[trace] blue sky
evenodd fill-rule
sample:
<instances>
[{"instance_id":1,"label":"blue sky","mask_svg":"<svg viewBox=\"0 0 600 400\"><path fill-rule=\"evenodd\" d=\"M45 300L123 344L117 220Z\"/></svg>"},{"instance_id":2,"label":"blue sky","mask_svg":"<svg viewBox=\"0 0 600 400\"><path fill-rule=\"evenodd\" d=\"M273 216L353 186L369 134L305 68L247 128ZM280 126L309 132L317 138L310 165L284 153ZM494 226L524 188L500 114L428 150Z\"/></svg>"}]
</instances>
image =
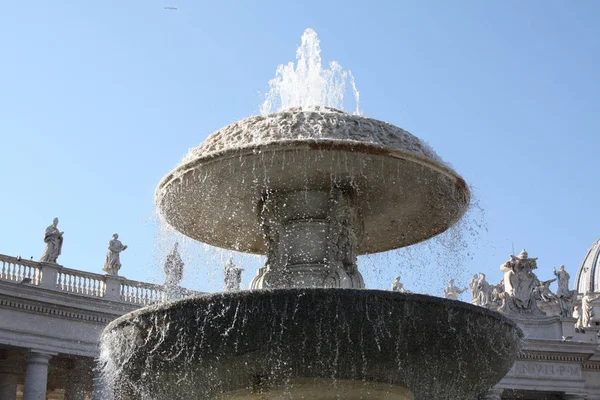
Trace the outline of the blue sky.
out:
<instances>
[{"instance_id":1,"label":"blue sky","mask_svg":"<svg viewBox=\"0 0 600 400\"><path fill-rule=\"evenodd\" d=\"M303 30L310 27L319 33L324 61L336 60L353 72L360 94L363 114L398 125L430 143L472 186L485 215L485 229L479 229L479 240L472 243L467 257L444 259L443 273L434 265L413 265L404 271L398 266L404 262L396 252L362 261L364 268L375 268L366 281L372 287L387 287L395 275L402 274L407 287L440 295L446 278L455 276L464 286L473 272L486 271L491 282L500 280L499 265L524 246L538 260L540 277L550 279L553 267L565 264L573 277L588 247L600 236L598 149L600 69L600 3L593 1L493 1L263 2L203 2L187 0L124 0L96 2L66 1L7 1L0 10L0 145L1 216L0 253L38 258L43 250L43 231L57 215L65 232L62 265L100 273L108 241L115 231L129 248L122 256L122 274L132 279L160 281L163 242L157 239L158 226L153 221L153 192L160 178L172 169L186 152L203 141L208 134L233 121L255 114L278 64L294 60ZM221 290L220 264L225 255L192 248L185 283L197 290ZM251 279L260 260L236 256L237 262L246 263L245 282Z\"/></svg>"}]
</instances>

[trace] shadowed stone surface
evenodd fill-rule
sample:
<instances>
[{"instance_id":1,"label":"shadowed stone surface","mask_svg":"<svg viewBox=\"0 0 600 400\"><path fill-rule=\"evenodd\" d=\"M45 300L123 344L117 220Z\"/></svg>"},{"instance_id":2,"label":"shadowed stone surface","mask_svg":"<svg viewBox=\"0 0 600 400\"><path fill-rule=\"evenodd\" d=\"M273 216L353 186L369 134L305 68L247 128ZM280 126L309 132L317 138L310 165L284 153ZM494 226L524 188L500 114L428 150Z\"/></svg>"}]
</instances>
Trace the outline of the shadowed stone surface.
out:
<instances>
[{"instance_id":1,"label":"shadowed stone surface","mask_svg":"<svg viewBox=\"0 0 600 400\"><path fill-rule=\"evenodd\" d=\"M381 394L405 393L402 388L410 389L415 399L470 399L498 382L512 366L519 349L521 333L514 323L497 313L461 302L420 295L373 290L347 289L276 289L215 294L139 310L110 324L103 334L111 364L108 369L117 385L135 398L154 399L174 399L251 398L251 394L285 393L282 398L301 398L302 391L310 390L312 382L345 398L370 398L351 397L344 382L351 381L356 394L356 386L390 387ZM294 383L300 386L294 392Z\"/></svg>"},{"instance_id":2,"label":"shadowed stone surface","mask_svg":"<svg viewBox=\"0 0 600 400\"><path fill-rule=\"evenodd\" d=\"M265 116L256 116L229 125L214 133L199 147L191 150L178 167L162 179L156 191L155 200L161 214L169 224L185 235L210 245L258 254L267 254L267 246L260 226L258 207L267 192L326 190L338 187L351 187L355 193L356 206L364 224L364 236L358 248L359 254L380 252L417 243L444 231L458 220L468 207L470 195L463 179L449 167L425 144L409 133L388 123L327 108L316 111L293 109Z\"/></svg>"}]
</instances>

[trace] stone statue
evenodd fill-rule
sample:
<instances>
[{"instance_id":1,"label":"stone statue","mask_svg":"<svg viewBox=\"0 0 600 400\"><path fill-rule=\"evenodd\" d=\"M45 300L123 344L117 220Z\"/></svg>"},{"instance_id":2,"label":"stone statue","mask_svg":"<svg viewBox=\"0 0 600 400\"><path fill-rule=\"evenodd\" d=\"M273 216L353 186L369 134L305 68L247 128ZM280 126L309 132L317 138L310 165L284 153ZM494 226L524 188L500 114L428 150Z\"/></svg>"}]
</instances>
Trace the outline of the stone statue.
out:
<instances>
[{"instance_id":1,"label":"stone statue","mask_svg":"<svg viewBox=\"0 0 600 400\"><path fill-rule=\"evenodd\" d=\"M443 297L447 299L456 300L458 300L458 296L466 291L467 291L468 288L461 289L455 286L454 285L454 279L451 279L449 282L447 287L445 288Z\"/></svg>"},{"instance_id":2,"label":"stone statue","mask_svg":"<svg viewBox=\"0 0 600 400\"><path fill-rule=\"evenodd\" d=\"M469 284L469 286L471 294L471 303L473 304L477 304L477 296L478 298L477 292L478 278L478 274L474 274Z\"/></svg>"},{"instance_id":3,"label":"stone statue","mask_svg":"<svg viewBox=\"0 0 600 400\"><path fill-rule=\"evenodd\" d=\"M553 279L545 281L540 281L536 278L535 282L534 295L534 299L542 301L546 303L552 302L556 300L556 294L552 293L549 287L552 282L556 281L556 279Z\"/></svg>"},{"instance_id":4,"label":"stone statue","mask_svg":"<svg viewBox=\"0 0 600 400\"><path fill-rule=\"evenodd\" d=\"M403 284L400 280L400 276L396 276L395 280L393 282L391 287L391 291L393 291L403 293L412 293L404 288Z\"/></svg>"},{"instance_id":5,"label":"stone statue","mask_svg":"<svg viewBox=\"0 0 600 400\"><path fill-rule=\"evenodd\" d=\"M241 290L240 288L242 277L242 273L243 269L235 266L232 260L231 255L224 267L223 274L224 272L225 292Z\"/></svg>"},{"instance_id":6,"label":"stone statue","mask_svg":"<svg viewBox=\"0 0 600 400\"><path fill-rule=\"evenodd\" d=\"M505 290L504 281L505 280L501 280L498 284L494 285L491 285L491 303L497 306L500 306L502 301L502 296Z\"/></svg>"},{"instance_id":7,"label":"stone statue","mask_svg":"<svg viewBox=\"0 0 600 400\"><path fill-rule=\"evenodd\" d=\"M170 300L176 296L177 289L181 281L183 276L183 272L184 264L178 251L178 243L175 243L174 247L170 254L167 255L164 266L165 276L165 289L167 296Z\"/></svg>"},{"instance_id":8,"label":"stone statue","mask_svg":"<svg viewBox=\"0 0 600 400\"><path fill-rule=\"evenodd\" d=\"M560 313L561 317L570 318L573 316L573 302L576 297L577 291L575 290L569 290L569 282L570 276L565 269L564 265L561 265L558 272L554 268L554 274L557 278L558 282L558 289L556 294L556 298L558 302L560 309Z\"/></svg>"},{"instance_id":9,"label":"stone statue","mask_svg":"<svg viewBox=\"0 0 600 400\"><path fill-rule=\"evenodd\" d=\"M537 269L537 258L529 258L525 248L518 256L511 255L510 260L499 267L504 274L505 293L503 295L503 303L498 310L512 316L546 316L538 307L536 301L536 297L539 292L540 281L532 270Z\"/></svg>"},{"instance_id":10,"label":"stone statue","mask_svg":"<svg viewBox=\"0 0 600 400\"><path fill-rule=\"evenodd\" d=\"M591 302L596 299L600 298L600 294L594 295L591 291L587 291L582 298L581 310L576 326L577 329L584 331L588 327L592 327L592 317L594 316L593 309Z\"/></svg>"},{"instance_id":11,"label":"stone statue","mask_svg":"<svg viewBox=\"0 0 600 400\"><path fill-rule=\"evenodd\" d=\"M53 224L46 228L44 238L44 242L46 243L46 247L43 254L40 259L40 262L56 263L59 255L61 254L63 242L63 236L64 232L60 232L57 227L59 222L58 218L54 218Z\"/></svg>"},{"instance_id":12,"label":"stone statue","mask_svg":"<svg viewBox=\"0 0 600 400\"><path fill-rule=\"evenodd\" d=\"M118 234L115 233L112 240L109 241L108 246L108 252L107 252L103 269L107 274L112 275L118 276L118 272L121 268L120 257L121 252L127 249L127 246L122 244L118 239Z\"/></svg>"},{"instance_id":13,"label":"stone statue","mask_svg":"<svg viewBox=\"0 0 600 400\"><path fill-rule=\"evenodd\" d=\"M491 303L491 299L492 289L490 284L486 280L486 275L480 271L480 277L477 282L477 305L484 307L489 307Z\"/></svg>"}]
</instances>

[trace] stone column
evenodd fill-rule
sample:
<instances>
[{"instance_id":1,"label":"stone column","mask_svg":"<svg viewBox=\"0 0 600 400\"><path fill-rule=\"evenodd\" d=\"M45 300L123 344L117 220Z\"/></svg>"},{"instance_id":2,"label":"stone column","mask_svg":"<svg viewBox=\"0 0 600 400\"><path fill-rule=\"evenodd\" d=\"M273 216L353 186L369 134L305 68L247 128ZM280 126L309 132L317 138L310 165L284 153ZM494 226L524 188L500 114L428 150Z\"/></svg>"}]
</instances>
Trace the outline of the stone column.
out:
<instances>
[{"instance_id":1,"label":"stone column","mask_svg":"<svg viewBox=\"0 0 600 400\"><path fill-rule=\"evenodd\" d=\"M16 400L17 384L17 375L11 371L7 369L0 369L0 399L5 400Z\"/></svg>"},{"instance_id":2,"label":"stone column","mask_svg":"<svg viewBox=\"0 0 600 400\"><path fill-rule=\"evenodd\" d=\"M26 364L26 372L24 390L23 400L46 400L48 373L48 365L52 355L48 353L38 352L33 351L28 354Z\"/></svg>"}]
</instances>

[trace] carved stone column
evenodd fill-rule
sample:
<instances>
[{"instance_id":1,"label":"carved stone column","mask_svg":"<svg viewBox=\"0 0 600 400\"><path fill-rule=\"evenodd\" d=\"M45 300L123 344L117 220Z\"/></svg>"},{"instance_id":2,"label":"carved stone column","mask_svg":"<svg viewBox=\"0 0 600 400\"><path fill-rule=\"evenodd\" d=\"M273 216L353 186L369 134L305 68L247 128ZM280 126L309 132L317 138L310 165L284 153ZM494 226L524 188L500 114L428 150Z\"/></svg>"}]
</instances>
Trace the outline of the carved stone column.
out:
<instances>
[{"instance_id":1,"label":"carved stone column","mask_svg":"<svg viewBox=\"0 0 600 400\"><path fill-rule=\"evenodd\" d=\"M264 195L258 211L260 221L268 248L266 265L259 270L251 285L251 289L270 288L313 287L327 287L360 288L364 287L363 279L356 266L356 258L362 230L362 220L357 209L354 205L353 191L336 188L331 190L309 190L282 192L269 192Z\"/></svg>"},{"instance_id":2,"label":"carved stone column","mask_svg":"<svg viewBox=\"0 0 600 400\"><path fill-rule=\"evenodd\" d=\"M23 400L46 400L49 361L53 355L47 353L31 351L27 356L26 365L26 372L24 390Z\"/></svg>"}]
</instances>

